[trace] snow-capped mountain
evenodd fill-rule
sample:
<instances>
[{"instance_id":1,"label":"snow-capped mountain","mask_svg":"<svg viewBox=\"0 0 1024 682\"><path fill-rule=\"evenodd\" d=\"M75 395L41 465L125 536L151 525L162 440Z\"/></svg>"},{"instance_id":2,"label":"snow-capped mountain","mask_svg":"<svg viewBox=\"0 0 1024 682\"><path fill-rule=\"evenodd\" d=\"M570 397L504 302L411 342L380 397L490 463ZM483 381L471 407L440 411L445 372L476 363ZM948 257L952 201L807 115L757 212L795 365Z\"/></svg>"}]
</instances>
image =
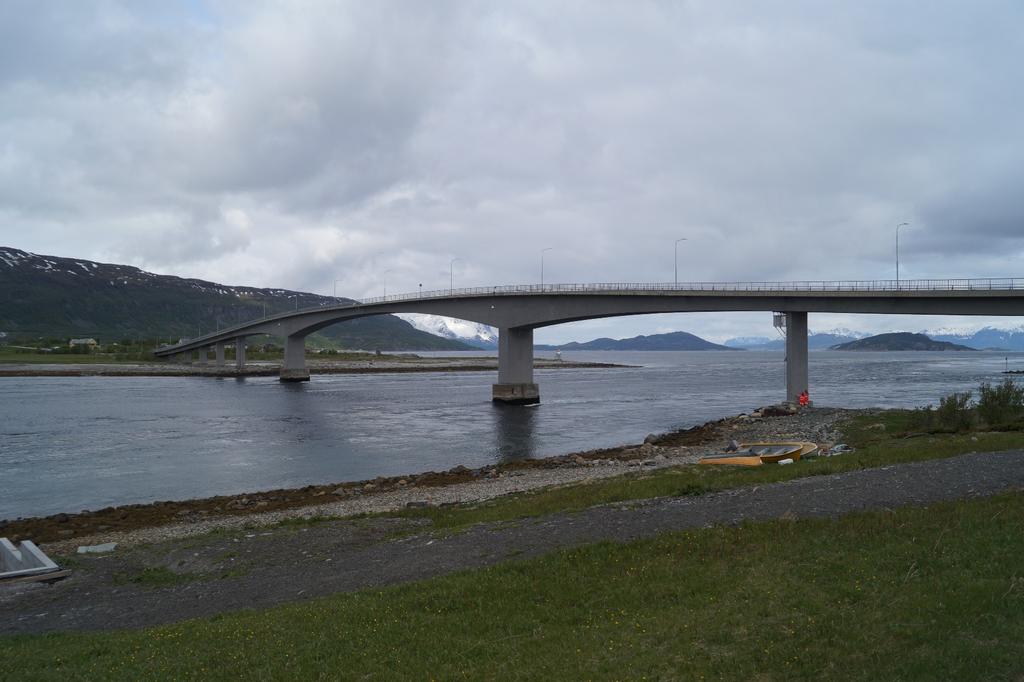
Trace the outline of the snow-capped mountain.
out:
<instances>
[{"instance_id":1,"label":"snow-capped mountain","mask_svg":"<svg viewBox=\"0 0 1024 682\"><path fill-rule=\"evenodd\" d=\"M826 349L834 345L865 338L868 334L841 328L828 331L815 332L811 331L808 337L808 347L812 350ZM763 337L738 337L727 340L724 345L735 348L743 348L749 350L783 350L785 346L785 339L780 334L777 338Z\"/></svg>"},{"instance_id":2,"label":"snow-capped mountain","mask_svg":"<svg viewBox=\"0 0 1024 682\"><path fill-rule=\"evenodd\" d=\"M952 342L978 349L1002 349L1018 351L1024 349L1024 327L1009 329L1001 329L990 327L986 327L979 330L946 328L922 332L935 340Z\"/></svg>"},{"instance_id":3,"label":"snow-capped mountain","mask_svg":"<svg viewBox=\"0 0 1024 682\"><path fill-rule=\"evenodd\" d=\"M478 323L452 318L426 314L402 313L397 316L413 325L417 329L445 338L458 340L483 349L493 349L498 347L498 333L495 328Z\"/></svg>"}]
</instances>

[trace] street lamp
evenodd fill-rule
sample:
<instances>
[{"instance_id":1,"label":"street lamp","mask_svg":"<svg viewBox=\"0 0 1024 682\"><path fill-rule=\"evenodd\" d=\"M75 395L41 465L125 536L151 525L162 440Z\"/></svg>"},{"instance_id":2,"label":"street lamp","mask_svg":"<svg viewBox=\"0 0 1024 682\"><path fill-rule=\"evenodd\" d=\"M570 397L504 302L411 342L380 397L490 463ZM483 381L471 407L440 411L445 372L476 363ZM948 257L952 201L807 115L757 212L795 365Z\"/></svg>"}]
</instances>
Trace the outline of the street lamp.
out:
<instances>
[{"instance_id":1,"label":"street lamp","mask_svg":"<svg viewBox=\"0 0 1024 682\"><path fill-rule=\"evenodd\" d=\"M461 260L461 259L457 257L450 260L450 295L452 295L454 288L453 284L454 280L453 275L453 266L455 262Z\"/></svg>"},{"instance_id":2,"label":"street lamp","mask_svg":"<svg viewBox=\"0 0 1024 682\"><path fill-rule=\"evenodd\" d=\"M382 275L383 282L384 296L386 299L387 295L386 276L394 270L385 270Z\"/></svg>"},{"instance_id":3,"label":"street lamp","mask_svg":"<svg viewBox=\"0 0 1024 682\"><path fill-rule=\"evenodd\" d=\"M687 238L680 238L675 240L674 247L674 283L678 286L678 244L683 241L687 241Z\"/></svg>"},{"instance_id":4,"label":"street lamp","mask_svg":"<svg viewBox=\"0 0 1024 682\"><path fill-rule=\"evenodd\" d=\"M335 279L334 282L334 298L337 298L337 294L336 287L338 281L342 281L343 280Z\"/></svg>"},{"instance_id":5,"label":"street lamp","mask_svg":"<svg viewBox=\"0 0 1024 682\"><path fill-rule=\"evenodd\" d=\"M901 227L909 226L909 222L901 222L896 227L896 287L898 291L900 287L899 264L899 231Z\"/></svg>"},{"instance_id":6,"label":"street lamp","mask_svg":"<svg viewBox=\"0 0 1024 682\"><path fill-rule=\"evenodd\" d=\"M540 250L541 273L540 282L542 289L544 284L544 253L553 249L553 247L547 247Z\"/></svg>"}]
</instances>

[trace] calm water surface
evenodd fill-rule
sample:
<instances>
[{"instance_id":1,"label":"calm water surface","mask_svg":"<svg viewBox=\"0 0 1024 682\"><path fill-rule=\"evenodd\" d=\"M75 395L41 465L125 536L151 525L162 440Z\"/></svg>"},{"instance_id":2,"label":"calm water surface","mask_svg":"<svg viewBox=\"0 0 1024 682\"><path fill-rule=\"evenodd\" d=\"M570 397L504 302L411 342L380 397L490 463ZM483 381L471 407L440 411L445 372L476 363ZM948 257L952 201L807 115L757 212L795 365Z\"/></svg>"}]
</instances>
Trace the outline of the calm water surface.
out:
<instances>
[{"instance_id":1,"label":"calm water surface","mask_svg":"<svg viewBox=\"0 0 1024 682\"><path fill-rule=\"evenodd\" d=\"M539 457L639 441L647 434L697 424L780 400L784 386L784 360L780 352L568 352L565 358L641 365L625 369L540 370L536 373L543 403L523 409L490 403L494 373L436 373L380 375L319 375L307 384L281 384L274 378L233 379L161 377L0 378L0 519L167 499L179 499L445 469L461 464L473 467L515 458ZM981 380L1000 381L1006 353L859 353L819 352L810 355L811 395L817 405L852 407L907 407L933 403L951 391L975 388ZM1024 366L1024 354L1009 354L1010 368Z\"/></svg>"}]
</instances>

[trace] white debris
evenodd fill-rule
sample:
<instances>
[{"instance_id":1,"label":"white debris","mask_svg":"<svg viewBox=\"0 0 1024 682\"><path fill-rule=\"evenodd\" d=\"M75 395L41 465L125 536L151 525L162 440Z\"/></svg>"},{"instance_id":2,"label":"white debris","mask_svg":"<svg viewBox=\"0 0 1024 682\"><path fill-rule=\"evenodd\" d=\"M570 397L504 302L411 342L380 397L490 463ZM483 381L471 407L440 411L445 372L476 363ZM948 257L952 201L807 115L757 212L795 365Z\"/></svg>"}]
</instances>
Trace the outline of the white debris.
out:
<instances>
[{"instance_id":1,"label":"white debris","mask_svg":"<svg viewBox=\"0 0 1024 682\"><path fill-rule=\"evenodd\" d=\"M117 546L116 542L103 543L103 544L87 546L79 546L77 550L77 554L105 553L113 551Z\"/></svg>"}]
</instances>

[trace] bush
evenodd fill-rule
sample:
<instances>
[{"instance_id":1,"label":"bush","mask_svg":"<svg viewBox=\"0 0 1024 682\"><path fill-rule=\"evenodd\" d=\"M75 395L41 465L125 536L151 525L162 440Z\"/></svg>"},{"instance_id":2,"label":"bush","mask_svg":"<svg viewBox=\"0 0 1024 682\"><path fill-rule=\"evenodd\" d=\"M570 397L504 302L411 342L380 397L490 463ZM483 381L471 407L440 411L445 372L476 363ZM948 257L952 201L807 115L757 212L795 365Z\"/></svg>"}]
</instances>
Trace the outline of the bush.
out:
<instances>
[{"instance_id":1,"label":"bush","mask_svg":"<svg viewBox=\"0 0 1024 682\"><path fill-rule=\"evenodd\" d=\"M959 432L970 430L974 421L974 415L971 408L972 392L968 391L963 393L955 392L941 399L935 416L938 428L945 431Z\"/></svg>"},{"instance_id":2,"label":"bush","mask_svg":"<svg viewBox=\"0 0 1024 682\"><path fill-rule=\"evenodd\" d=\"M1005 379L1002 383L994 386L986 382L979 387L979 397L977 405L977 412L982 421L989 427L1007 427L1020 420L1024 411L1024 387L1019 386L1010 379Z\"/></svg>"}]
</instances>

